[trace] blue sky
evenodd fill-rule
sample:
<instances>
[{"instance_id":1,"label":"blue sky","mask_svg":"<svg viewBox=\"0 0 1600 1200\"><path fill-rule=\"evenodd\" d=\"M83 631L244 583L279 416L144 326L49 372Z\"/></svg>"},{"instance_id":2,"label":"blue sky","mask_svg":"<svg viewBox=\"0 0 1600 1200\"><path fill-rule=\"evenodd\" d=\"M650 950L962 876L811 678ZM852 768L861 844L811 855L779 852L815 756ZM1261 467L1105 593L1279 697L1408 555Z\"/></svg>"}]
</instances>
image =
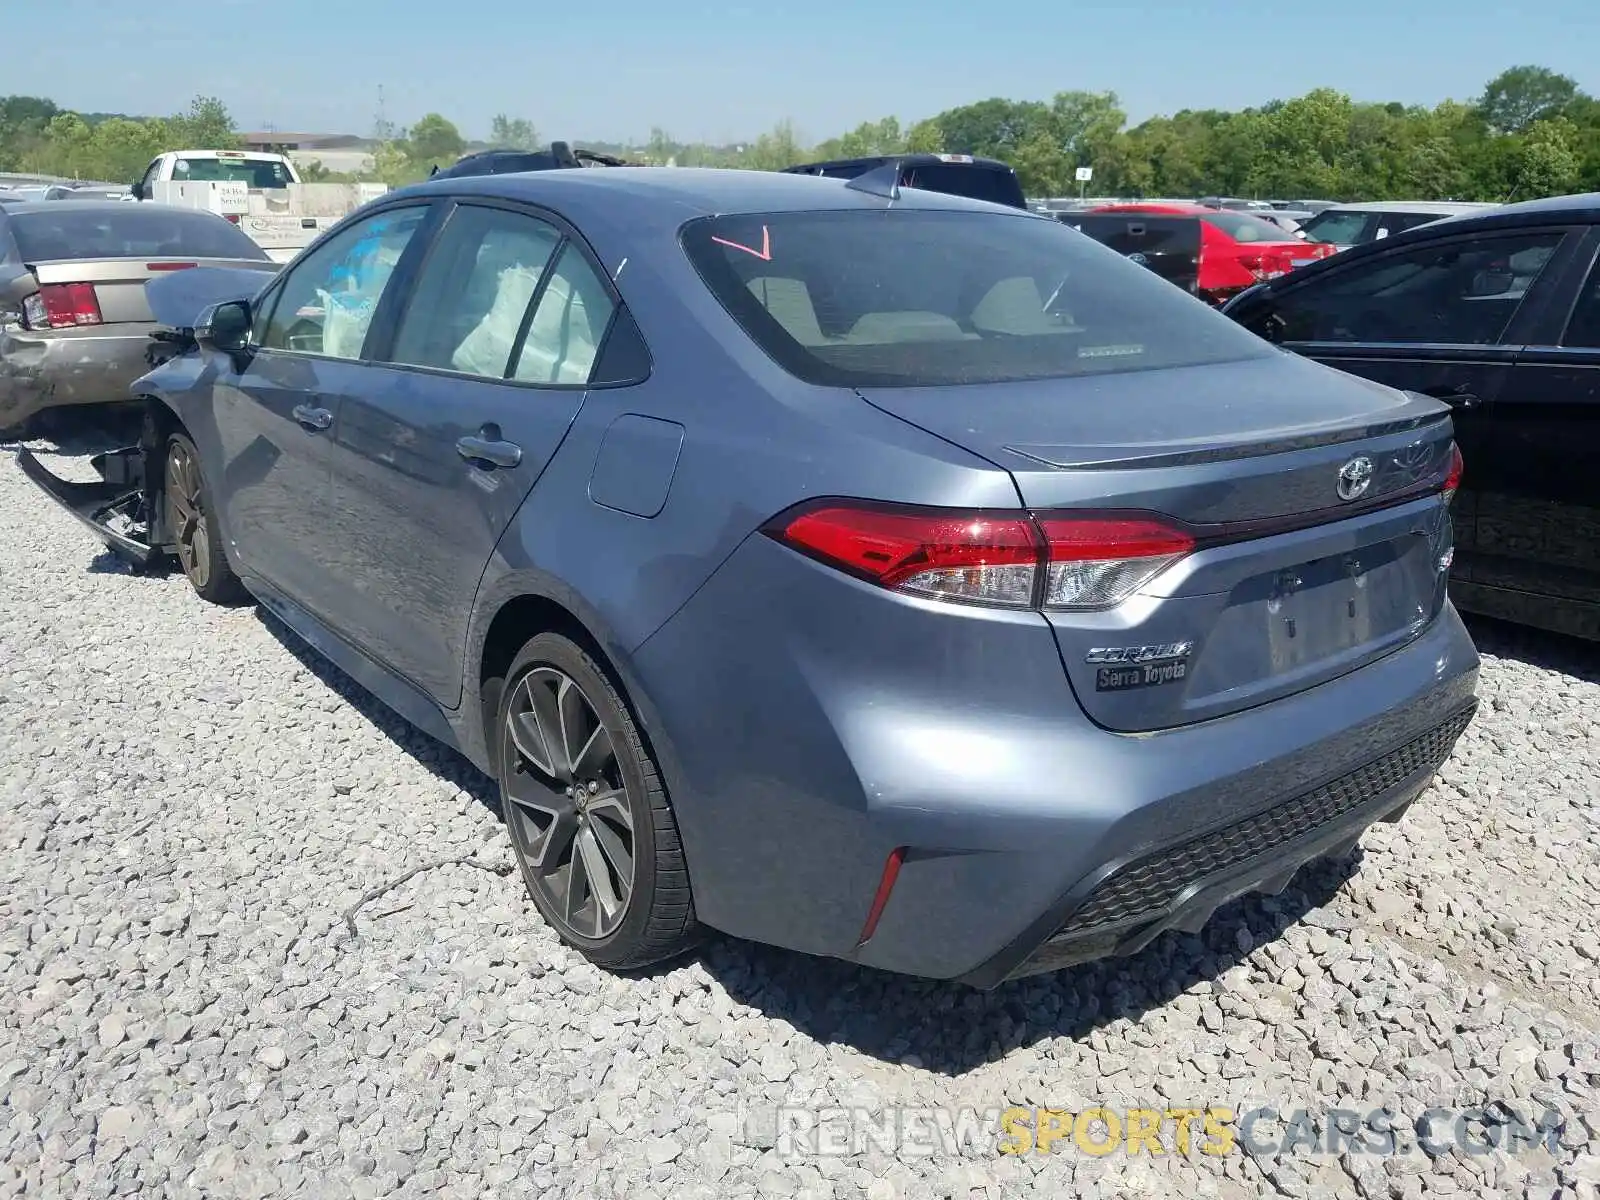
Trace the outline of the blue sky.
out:
<instances>
[{"instance_id":1,"label":"blue sky","mask_svg":"<svg viewBox=\"0 0 1600 1200\"><path fill-rule=\"evenodd\" d=\"M1271 3L1264 0L1046 0L1042 3L980 4L950 0L546 0L218 0L164 7L93 0L6 1L6 92L47 95L67 108L161 114L181 109L196 92L221 96L242 127L370 133L382 84L390 118L403 126L429 110L443 112L471 136L484 135L495 112L529 118L546 138L642 139L655 124L682 140L739 141L790 117L805 140L820 140L864 120L894 113L907 121L989 95L1042 99L1061 89L1115 90L1134 119L1187 107L1243 107L1328 84L1361 98L1433 103L1448 96L1467 100L1503 67L1531 61L1573 75L1586 90L1600 93L1600 4L1595 0L1543 0L1524 17L1482 0L1402 4L1389 0Z\"/></svg>"}]
</instances>

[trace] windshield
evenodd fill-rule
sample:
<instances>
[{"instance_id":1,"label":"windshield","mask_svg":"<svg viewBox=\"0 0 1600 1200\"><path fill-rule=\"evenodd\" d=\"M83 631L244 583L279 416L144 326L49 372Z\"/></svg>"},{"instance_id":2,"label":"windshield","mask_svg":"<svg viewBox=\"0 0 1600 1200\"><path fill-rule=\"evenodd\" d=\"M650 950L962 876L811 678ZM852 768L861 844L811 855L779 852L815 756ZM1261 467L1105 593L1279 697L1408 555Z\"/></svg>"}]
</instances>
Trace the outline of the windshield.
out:
<instances>
[{"instance_id":1,"label":"windshield","mask_svg":"<svg viewBox=\"0 0 1600 1200\"><path fill-rule=\"evenodd\" d=\"M1291 235L1284 229L1266 219L1241 212L1228 211L1203 214L1201 220L1237 242L1244 243L1281 243L1291 239Z\"/></svg>"},{"instance_id":2,"label":"windshield","mask_svg":"<svg viewBox=\"0 0 1600 1200\"><path fill-rule=\"evenodd\" d=\"M1340 210L1336 211L1325 211L1311 218L1301 228L1308 240L1341 245L1355 244L1360 238L1371 214L1362 210Z\"/></svg>"},{"instance_id":3,"label":"windshield","mask_svg":"<svg viewBox=\"0 0 1600 1200\"><path fill-rule=\"evenodd\" d=\"M47 211L12 212L8 221L23 262L153 257L225 258L263 260L269 257L257 244L228 221L209 213L128 203L112 209L64 203Z\"/></svg>"},{"instance_id":4,"label":"windshield","mask_svg":"<svg viewBox=\"0 0 1600 1200\"><path fill-rule=\"evenodd\" d=\"M842 387L942 385L1069 377L1250 359L1273 352L1264 343L1151 272L1056 221L1030 216L885 208L700 218L684 227L682 243L703 280L748 335L785 369L808 382Z\"/></svg>"},{"instance_id":5,"label":"windshield","mask_svg":"<svg viewBox=\"0 0 1600 1200\"><path fill-rule=\"evenodd\" d=\"M174 181L219 181L244 180L250 189L271 189L284 188L294 182L285 164L280 160L260 158L180 158L174 163Z\"/></svg>"}]
</instances>

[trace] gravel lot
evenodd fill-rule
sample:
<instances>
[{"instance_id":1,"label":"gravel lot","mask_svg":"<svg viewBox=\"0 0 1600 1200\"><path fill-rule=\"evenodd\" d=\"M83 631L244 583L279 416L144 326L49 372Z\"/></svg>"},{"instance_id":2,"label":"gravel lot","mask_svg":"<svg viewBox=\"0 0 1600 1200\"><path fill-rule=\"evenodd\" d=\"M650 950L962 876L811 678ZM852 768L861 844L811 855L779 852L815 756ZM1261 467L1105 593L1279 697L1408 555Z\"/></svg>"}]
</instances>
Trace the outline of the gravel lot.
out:
<instances>
[{"instance_id":1,"label":"gravel lot","mask_svg":"<svg viewBox=\"0 0 1600 1200\"><path fill-rule=\"evenodd\" d=\"M0 1195L340 1196L871 1197L1596 1195L1600 1154L1600 653L1575 643L1482 626L1484 707L1448 767L1400 827L1374 829L1353 859L1308 870L1284 895L1234 904L1200 937L1169 937L1135 959L1066 972L984 994L894 978L748 945L714 941L696 958L638 978L609 977L558 946L524 895L485 778L409 729L251 608L224 611L201 604L182 578L132 578L0 457ZM1087 1155L1065 1143L1050 1155L870 1150L850 1157L779 1153L774 1106L1250 1106L1422 1110L1495 1101L1565 1116L1557 1149L1404 1155ZM441 859L358 909L352 938L345 916L367 891Z\"/></svg>"}]
</instances>

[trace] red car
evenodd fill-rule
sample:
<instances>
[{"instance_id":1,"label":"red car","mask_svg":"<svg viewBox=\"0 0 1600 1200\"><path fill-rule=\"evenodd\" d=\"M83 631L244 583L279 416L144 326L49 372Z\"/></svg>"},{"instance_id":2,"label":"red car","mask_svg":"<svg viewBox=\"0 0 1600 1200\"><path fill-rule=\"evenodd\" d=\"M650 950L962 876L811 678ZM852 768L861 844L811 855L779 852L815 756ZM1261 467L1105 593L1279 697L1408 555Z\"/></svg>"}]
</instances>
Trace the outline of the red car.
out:
<instances>
[{"instance_id":1,"label":"red car","mask_svg":"<svg viewBox=\"0 0 1600 1200\"><path fill-rule=\"evenodd\" d=\"M1127 203L1103 205L1089 211L1101 213L1142 213L1199 217L1201 224L1201 248L1198 289L1202 297L1218 305L1253 284L1289 273L1292 269L1336 252L1336 246L1297 240L1275 224L1244 211L1211 209L1198 204L1166 203Z\"/></svg>"}]
</instances>

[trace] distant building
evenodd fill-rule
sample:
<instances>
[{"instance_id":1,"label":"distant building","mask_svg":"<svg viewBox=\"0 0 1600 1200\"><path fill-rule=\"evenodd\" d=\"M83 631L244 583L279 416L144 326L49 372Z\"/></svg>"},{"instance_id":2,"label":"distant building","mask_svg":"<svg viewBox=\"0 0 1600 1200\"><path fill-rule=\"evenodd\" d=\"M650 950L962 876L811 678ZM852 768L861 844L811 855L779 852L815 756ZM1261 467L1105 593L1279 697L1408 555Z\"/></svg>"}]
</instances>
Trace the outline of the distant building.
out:
<instances>
[{"instance_id":1,"label":"distant building","mask_svg":"<svg viewBox=\"0 0 1600 1200\"><path fill-rule=\"evenodd\" d=\"M377 144L372 138L355 135L268 130L247 132L240 135L246 149L262 152L287 154L296 164L319 162L331 172L358 174L373 170L373 157Z\"/></svg>"}]
</instances>

